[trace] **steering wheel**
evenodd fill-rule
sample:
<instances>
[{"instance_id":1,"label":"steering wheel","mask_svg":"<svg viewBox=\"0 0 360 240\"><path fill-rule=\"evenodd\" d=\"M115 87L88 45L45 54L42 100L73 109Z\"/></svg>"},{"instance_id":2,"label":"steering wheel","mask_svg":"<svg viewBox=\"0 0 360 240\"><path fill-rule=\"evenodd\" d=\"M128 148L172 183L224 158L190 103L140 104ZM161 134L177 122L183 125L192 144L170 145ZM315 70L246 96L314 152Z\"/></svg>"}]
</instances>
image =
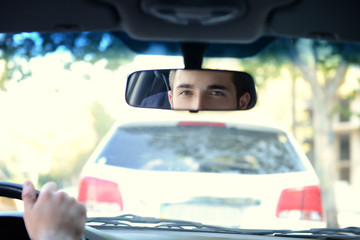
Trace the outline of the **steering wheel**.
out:
<instances>
[{"instance_id":1,"label":"steering wheel","mask_svg":"<svg viewBox=\"0 0 360 240\"><path fill-rule=\"evenodd\" d=\"M21 184L18 184L4 181L0 181L0 196L3 197L11 198L15 199L22 200L22 190L23 188ZM38 196L40 192L37 189L37 194Z\"/></svg>"},{"instance_id":2,"label":"steering wheel","mask_svg":"<svg viewBox=\"0 0 360 240\"><path fill-rule=\"evenodd\" d=\"M30 239L27 232L23 218L23 213L16 211L5 211L0 213L0 228L1 238L8 239ZM0 181L0 197L3 197L15 199L22 200L22 186L23 185L4 181ZM37 191L37 195L40 193Z\"/></svg>"}]
</instances>

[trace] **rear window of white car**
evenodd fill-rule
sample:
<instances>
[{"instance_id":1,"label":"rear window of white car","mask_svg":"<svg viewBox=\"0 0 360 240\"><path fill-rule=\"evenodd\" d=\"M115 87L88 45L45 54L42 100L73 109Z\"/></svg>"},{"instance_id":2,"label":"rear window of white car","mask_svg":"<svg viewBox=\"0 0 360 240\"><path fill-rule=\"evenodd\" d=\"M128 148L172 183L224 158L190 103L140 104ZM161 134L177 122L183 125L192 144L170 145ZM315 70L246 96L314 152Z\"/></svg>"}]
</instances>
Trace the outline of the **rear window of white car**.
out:
<instances>
[{"instance_id":1,"label":"rear window of white car","mask_svg":"<svg viewBox=\"0 0 360 240\"><path fill-rule=\"evenodd\" d=\"M284 133L248 130L229 127L205 126L171 126L147 127L119 127L114 133L96 159L97 163L132 169L162 171L206 172L225 173L258 174L267 174L303 171L305 168L299 156Z\"/></svg>"}]
</instances>

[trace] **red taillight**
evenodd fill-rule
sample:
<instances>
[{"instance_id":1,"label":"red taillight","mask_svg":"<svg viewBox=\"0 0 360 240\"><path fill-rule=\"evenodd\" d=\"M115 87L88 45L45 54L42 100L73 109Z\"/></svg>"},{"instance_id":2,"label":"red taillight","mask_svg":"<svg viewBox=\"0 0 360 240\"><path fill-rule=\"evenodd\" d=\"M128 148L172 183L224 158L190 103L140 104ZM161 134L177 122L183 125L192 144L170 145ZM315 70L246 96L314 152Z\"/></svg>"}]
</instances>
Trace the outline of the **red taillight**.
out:
<instances>
[{"instance_id":1,"label":"red taillight","mask_svg":"<svg viewBox=\"0 0 360 240\"><path fill-rule=\"evenodd\" d=\"M295 218L305 220L312 220L321 221L323 218L322 204L321 191L319 186L305 186L307 187L285 189L281 193L277 207L276 216L280 218Z\"/></svg>"},{"instance_id":2,"label":"red taillight","mask_svg":"<svg viewBox=\"0 0 360 240\"><path fill-rule=\"evenodd\" d=\"M115 206L115 208L108 207L108 209L116 210L121 211L123 210L123 204L122 197L119 190L118 184L114 182L100 179L91 177L85 177L81 180L80 184L78 197L78 201L86 203L87 207L92 210L101 210L98 208L104 208L103 205L110 206Z\"/></svg>"},{"instance_id":3,"label":"red taillight","mask_svg":"<svg viewBox=\"0 0 360 240\"><path fill-rule=\"evenodd\" d=\"M178 126L208 126L221 127L225 127L227 126L223 123L213 122L205 122L189 121L182 121L178 123Z\"/></svg>"}]
</instances>

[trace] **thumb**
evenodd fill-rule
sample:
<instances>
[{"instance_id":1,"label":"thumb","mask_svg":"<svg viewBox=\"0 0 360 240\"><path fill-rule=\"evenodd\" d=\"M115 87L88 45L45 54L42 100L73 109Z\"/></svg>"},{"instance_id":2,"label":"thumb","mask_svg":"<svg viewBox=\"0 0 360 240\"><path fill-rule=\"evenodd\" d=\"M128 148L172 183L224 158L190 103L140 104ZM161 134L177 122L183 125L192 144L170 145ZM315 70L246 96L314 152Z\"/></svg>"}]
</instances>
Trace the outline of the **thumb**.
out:
<instances>
[{"instance_id":1,"label":"thumb","mask_svg":"<svg viewBox=\"0 0 360 240\"><path fill-rule=\"evenodd\" d=\"M24 203L24 210L26 211L31 210L36 201L36 191L33 185L30 181L25 181L23 185L22 198L22 199Z\"/></svg>"}]
</instances>

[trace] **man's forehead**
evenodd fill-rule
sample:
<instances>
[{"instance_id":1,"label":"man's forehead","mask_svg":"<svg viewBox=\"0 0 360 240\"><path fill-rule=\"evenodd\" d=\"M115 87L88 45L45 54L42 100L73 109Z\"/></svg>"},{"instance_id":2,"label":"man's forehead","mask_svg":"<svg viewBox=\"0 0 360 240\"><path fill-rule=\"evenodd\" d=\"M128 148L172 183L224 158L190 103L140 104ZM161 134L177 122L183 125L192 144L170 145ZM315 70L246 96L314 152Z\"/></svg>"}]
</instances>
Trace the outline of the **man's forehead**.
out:
<instances>
[{"instance_id":1,"label":"man's forehead","mask_svg":"<svg viewBox=\"0 0 360 240\"><path fill-rule=\"evenodd\" d=\"M175 74L175 78L181 76L194 76L192 77L201 76L206 76L209 78L213 77L214 78L222 77L225 78L232 78L232 72L225 71L221 71L203 70L177 70Z\"/></svg>"},{"instance_id":2,"label":"man's forehead","mask_svg":"<svg viewBox=\"0 0 360 240\"><path fill-rule=\"evenodd\" d=\"M176 83L175 85L181 84L184 83L196 85L201 84L212 85L216 85L216 84L225 86L228 85L233 82L233 78L232 73L228 72L207 71L191 70L180 70L176 72L175 77L174 79Z\"/></svg>"}]
</instances>

